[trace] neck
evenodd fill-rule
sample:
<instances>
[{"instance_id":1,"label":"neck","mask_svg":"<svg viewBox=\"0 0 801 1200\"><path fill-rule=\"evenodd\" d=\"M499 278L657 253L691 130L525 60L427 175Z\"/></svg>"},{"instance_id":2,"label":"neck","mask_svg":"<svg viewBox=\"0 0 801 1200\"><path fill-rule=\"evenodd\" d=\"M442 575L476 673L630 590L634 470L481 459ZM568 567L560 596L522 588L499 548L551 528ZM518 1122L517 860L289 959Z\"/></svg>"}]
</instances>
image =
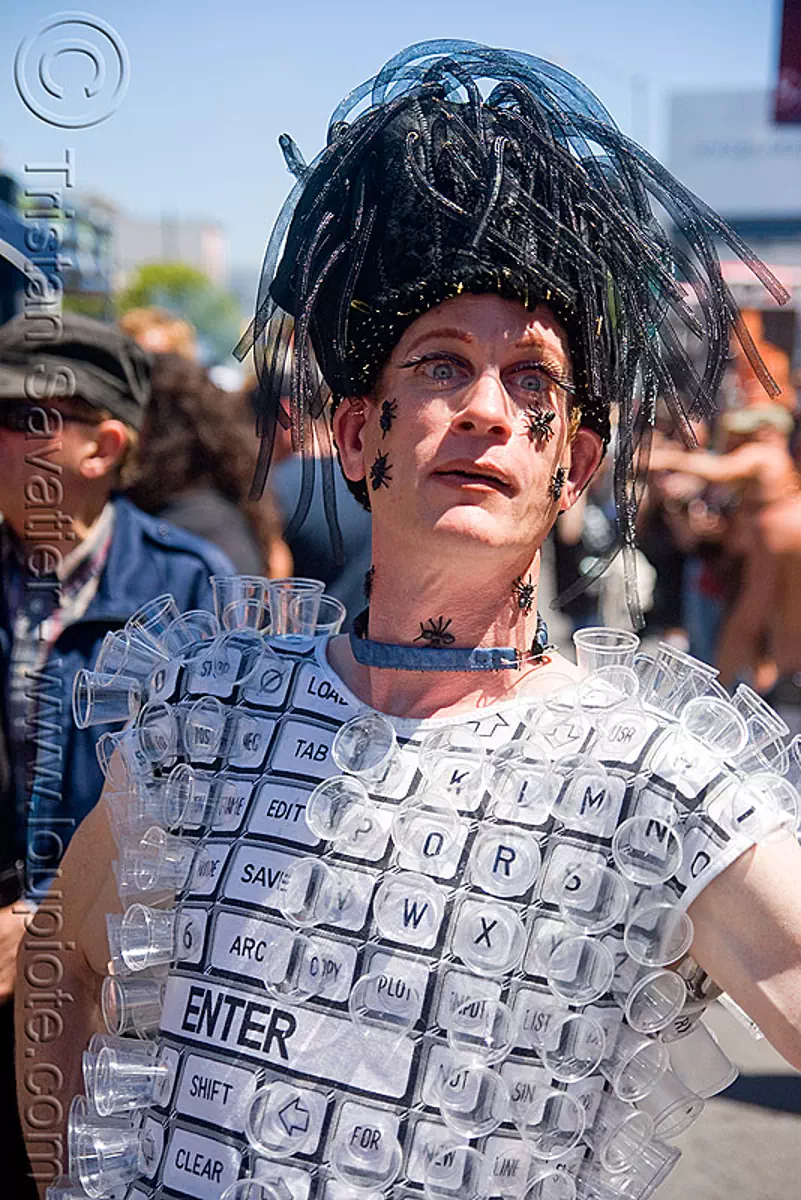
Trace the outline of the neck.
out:
<instances>
[{"instance_id":1,"label":"neck","mask_svg":"<svg viewBox=\"0 0 801 1200\"><path fill-rule=\"evenodd\" d=\"M418 571L380 547L375 546L368 635L371 640L421 647L433 646L447 622L448 648L512 647L526 655L537 633L537 594L541 553L526 557L504 570L499 568L497 556L487 555L487 563L470 564L469 572L449 564L433 566L429 561ZM523 680L537 667L481 672L422 672L376 668L356 663L345 638L331 645L331 662L355 693L376 708L391 715L420 717L489 704L513 696ZM532 587L530 611L521 608L512 584L517 577Z\"/></svg>"},{"instance_id":2,"label":"neck","mask_svg":"<svg viewBox=\"0 0 801 1200\"><path fill-rule=\"evenodd\" d=\"M7 514L6 519L27 556L45 543L58 549L62 558L66 557L87 538L102 512L109 498L108 491L77 496L69 495L66 489L59 506L33 507L20 514Z\"/></svg>"}]
</instances>

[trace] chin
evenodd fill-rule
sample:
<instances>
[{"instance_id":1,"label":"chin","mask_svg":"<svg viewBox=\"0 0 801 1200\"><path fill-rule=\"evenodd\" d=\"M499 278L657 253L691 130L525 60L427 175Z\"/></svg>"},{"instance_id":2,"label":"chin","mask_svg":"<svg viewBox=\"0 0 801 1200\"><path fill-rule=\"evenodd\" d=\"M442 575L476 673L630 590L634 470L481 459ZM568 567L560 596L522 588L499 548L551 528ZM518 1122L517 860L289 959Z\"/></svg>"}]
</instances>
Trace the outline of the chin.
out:
<instances>
[{"instance_id":1,"label":"chin","mask_svg":"<svg viewBox=\"0 0 801 1200\"><path fill-rule=\"evenodd\" d=\"M520 544L520 533L519 526L477 507L469 506L460 506L449 510L439 516L433 524L432 533L435 537L462 542L466 546L471 545L494 549L508 548Z\"/></svg>"}]
</instances>

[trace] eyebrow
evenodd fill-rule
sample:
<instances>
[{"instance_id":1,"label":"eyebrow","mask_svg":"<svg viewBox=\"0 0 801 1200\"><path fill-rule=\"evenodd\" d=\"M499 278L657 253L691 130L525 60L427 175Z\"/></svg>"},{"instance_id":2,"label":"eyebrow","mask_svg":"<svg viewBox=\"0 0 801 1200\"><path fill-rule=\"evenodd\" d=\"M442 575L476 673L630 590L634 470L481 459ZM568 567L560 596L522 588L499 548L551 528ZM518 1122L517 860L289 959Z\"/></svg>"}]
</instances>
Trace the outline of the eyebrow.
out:
<instances>
[{"instance_id":1,"label":"eyebrow","mask_svg":"<svg viewBox=\"0 0 801 1200\"><path fill-rule=\"evenodd\" d=\"M472 334L456 327L443 327L428 331L420 335L407 350L406 353L410 353L426 341L433 339L447 339L459 341L469 345L475 340Z\"/></svg>"}]
</instances>

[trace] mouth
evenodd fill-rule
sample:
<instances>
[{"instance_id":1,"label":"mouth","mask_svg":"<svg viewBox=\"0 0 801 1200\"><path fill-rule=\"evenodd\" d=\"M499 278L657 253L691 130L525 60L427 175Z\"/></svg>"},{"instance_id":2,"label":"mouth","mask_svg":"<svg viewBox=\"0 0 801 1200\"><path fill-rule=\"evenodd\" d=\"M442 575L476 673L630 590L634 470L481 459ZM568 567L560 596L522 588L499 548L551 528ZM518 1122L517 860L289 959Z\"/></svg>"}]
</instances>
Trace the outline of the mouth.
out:
<instances>
[{"instance_id":1,"label":"mouth","mask_svg":"<svg viewBox=\"0 0 801 1200\"><path fill-rule=\"evenodd\" d=\"M454 464L439 469L433 472L434 477L446 485L457 488L474 489L484 491L496 491L507 496L513 496L514 488L506 476L496 470L473 463L474 464Z\"/></svg>"}]
</instances>

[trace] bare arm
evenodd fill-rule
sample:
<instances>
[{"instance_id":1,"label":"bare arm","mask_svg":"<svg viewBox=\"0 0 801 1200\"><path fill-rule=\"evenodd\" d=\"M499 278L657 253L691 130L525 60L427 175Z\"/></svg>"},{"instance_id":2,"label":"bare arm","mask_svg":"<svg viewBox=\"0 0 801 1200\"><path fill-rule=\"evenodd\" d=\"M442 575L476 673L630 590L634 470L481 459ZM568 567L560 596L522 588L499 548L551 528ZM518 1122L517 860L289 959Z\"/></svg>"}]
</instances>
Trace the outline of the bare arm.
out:
<instances>
[{"instance_id":1,"label":"bare arm","mask_svg":"<svg viewBox=\"0 0 801 1200\"><path fill-rule=\"evenodd\" d=\"M795 1068L801 1071L801 848L793 837L751 848L712 881L689 908L696 930L691 954L707 973L749 1014L778 1052Z\"/></svg>"},{"instance_id":2,"label":"bare arm","mask_svg":"<svg viewBox=\"0 0 801 1200\"><path fill-rule=\"evenodd\" d=\"M759 477L763 463L761 453L754 446L745 446L725 454L719 455L701 451L686 451L672 448L654 449L650 454L649 469L657 471L668 470L699 477L711 483L734 483L752 481Z\"/></svg>"},{"instance_id":3,"label":"bare arm","mask_svg":"<svg viewBox=\"0 0 801 1200\"><path fill-rule=\"evenodd\" d=\"M105 913L120 909L110 863L117 854L106 818L105 803L100 801L83 822L71 842L53 886L29 925L19 953L17 984L15 995L18 1099L25 1137L35 1170L41 1164L41 1190L51 1181L52 1164L60 1158L67 1172L65 1127L70 1101L82 1090L81 1055L91 1034L102 1027L99 1010L99 994L108 959ZM46 1118L47 1141L42 1136L42 1117Z\"/></svg>"}]
</instances>

